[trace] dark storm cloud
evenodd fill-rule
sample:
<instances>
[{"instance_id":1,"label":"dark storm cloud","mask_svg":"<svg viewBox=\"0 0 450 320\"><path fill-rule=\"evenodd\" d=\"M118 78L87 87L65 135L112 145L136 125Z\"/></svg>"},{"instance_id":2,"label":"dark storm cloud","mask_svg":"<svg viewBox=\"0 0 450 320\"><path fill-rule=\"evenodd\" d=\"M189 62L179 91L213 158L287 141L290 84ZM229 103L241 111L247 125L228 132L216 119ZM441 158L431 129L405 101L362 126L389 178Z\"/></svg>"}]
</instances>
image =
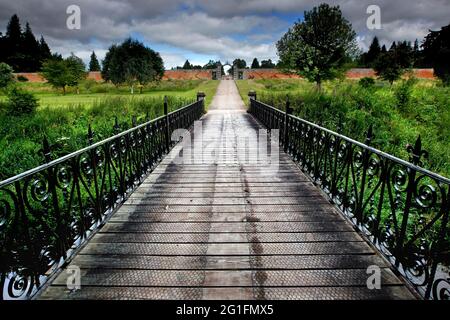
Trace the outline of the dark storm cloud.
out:
<instances>
[{"instance_id":1,"label":"dark storm cloud","mask_svg":"<svg viewBox=\"0 0 450 320\"><path fill-rule=\"evenodd\" d=\"M287 20L286 16L301 16L303 12L325 0L286 0L184 0L128 0L124 1L112 0L14 0L0 0L0 30L4 29L9 18L13 13L17 13L23 22L29 21L36 35L44 34L52 48L66 54L72 51L82 56L87 56L90 50L95 49L103 52L111 43L120 41L130 35L138 35L151 44L165 45L180 51L215 56L225 59L232 59L238 57L249 59L254 56L266 58L276 58L274 41L284 33L292 22ZM341 7L346 17L353 25L358 35L359 43L364 49L376 34L384 44L396 40L407 40L422 39L429 29L437 29L450 22L450 0L340 0L327 2ZM66 8L72 4L80 6L82 13L82 30L67 30L66 25ZM369 5L377 5L381 7L382 30L369 30L366 26L367 15L366 10ZM179 52L164 52L175 61L175 57L184 58Z\"/></svg>"}]
</instances>

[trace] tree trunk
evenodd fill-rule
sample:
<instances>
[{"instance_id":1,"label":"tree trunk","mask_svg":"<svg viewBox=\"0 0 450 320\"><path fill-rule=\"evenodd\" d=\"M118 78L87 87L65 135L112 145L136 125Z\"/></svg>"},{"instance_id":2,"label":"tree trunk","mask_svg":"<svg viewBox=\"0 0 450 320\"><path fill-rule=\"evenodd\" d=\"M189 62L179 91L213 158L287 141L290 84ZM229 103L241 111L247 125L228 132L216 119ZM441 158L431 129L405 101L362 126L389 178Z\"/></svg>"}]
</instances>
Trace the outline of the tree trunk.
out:
<instances>
[{"instance_id":1,"label":"tree trunk","mask_svg":"<svg viewBox=\"0 0 450 320\"><path fill-rule=\"evenodd\" d=\"M63 86L63 95L67 94L66 93L66 88L67 87Z\"/></svg>"},{"instance_id":2,"label":"tree trunk","mask_svg":"<svg viewBox=\"0 0 450 320\"><path fill-rule=\"evenodd\" d=\"M132 85L131 88L131 94L134 94L134 85Z\"/></svg>"}]
</instances>

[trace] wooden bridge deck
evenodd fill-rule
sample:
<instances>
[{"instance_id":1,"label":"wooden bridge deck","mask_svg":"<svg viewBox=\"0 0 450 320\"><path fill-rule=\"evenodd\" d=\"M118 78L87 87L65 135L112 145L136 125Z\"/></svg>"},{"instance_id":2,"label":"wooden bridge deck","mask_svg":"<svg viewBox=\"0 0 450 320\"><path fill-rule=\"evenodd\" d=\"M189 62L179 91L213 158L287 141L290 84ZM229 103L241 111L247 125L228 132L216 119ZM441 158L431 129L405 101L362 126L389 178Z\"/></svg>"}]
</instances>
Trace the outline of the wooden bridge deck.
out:
<instances>
[{"instance_id":1,"label":"wooden bridge deck","mask_svg":"<svg viewBox=\"0 0 450 320\"><path fill-rule=\"evenodd\" d=\"M285 154L280 152L280 167L276 173L274 169L260 170L259 164L247 164L235 142L244 129L259 129L259 125L246 111L233 81L222 81L208 113L203 119L203 144L223 145L229 143L225 159L209 164L174 164L170 159L180 150L178 145L70 263L81 268L81 289L71 293L66 287L67 273L63 271L40 295L40 299L410 299L414 297L399 278L392 272L385 260L364 241ZM366 271L369 265L377 265L382 269L381 289L369 290L366 285L368 275Z\"/></svg>"}]
</instances>

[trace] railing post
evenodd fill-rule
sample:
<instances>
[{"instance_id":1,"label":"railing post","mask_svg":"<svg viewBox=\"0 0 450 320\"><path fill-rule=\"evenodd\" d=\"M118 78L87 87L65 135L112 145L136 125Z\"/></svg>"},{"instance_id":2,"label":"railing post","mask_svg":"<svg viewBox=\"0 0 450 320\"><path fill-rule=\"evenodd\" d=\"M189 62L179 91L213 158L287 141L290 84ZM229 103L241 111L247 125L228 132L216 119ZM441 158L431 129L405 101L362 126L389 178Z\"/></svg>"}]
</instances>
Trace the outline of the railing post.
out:
<instances>
[{"instance_id":1,"label":"railing post","mask_svg":"<svg viewBox=\"0 0 450 320\"><path fill-rule=\"evenodd\" d=\"M56 220L56 233L59 240L60 240L57 245L58 254L66 260L66 250L68 249L68 245L66 242L66 238L67 234L64 221L61 213L58 200L58 196L56 188L56 181L55 172L53 167L49 167L47 170L47 175L48 189L51 196L51 202L54 212ZM43 152L45 159L47 163L51 161L51 148L49 143L47 137L44 137L43 144Z\"/></svg>"},{"instance_id":2,"label":"railing post","mask_svg":"<svg viewBox=\"0 0 450 320\"><path fill-rule=\"evenodd\" d=\"M204 100L206 96L204 92L200 91L197 94L197 101L201 101L203 113L205 113L206 112L205 107L205 105Z\"/></svg>"},{"instance_id":3,"label":"railing post","mask_svg":"<svg viewBox=\"0 0 450 320\"><path fill-rule=\"evenodd\" d=\"M363 223L363 208L365 188L367 173L369 162L369 151L365 148L363 152L362 165L362 170L361 185L360 194L358 198L357 206L355 211L355 215L358 223ZM373 127L371 124L367 132L365 143L366 145L370 146L373 138Z\"/></svg>"},{"instance_id":4,"label":"railing post","mask_svg":"<svg viewBox=\"0 0 450 320\"><path fill-rule=\"evenodd\" d=\"M248 95L249 99L249 107L248 112L251 113L253 112L253 108L252 110L253 104L253 100L254 102L257 98L257 95L255 91L254 90L250 90L252 91L249 91Z\"/></svg>"},{"instance_id":5,"label":"railing post","mask_svg":"<svg viewBox=\"0 0 450 320\"><path fill-rule=\"evenodd\" d=\"M416 170L409 167L408 172L408 182L406 190L406 197L402 217L400 232L397 239L396 254L403 258L404 254L404 245L407 235L406 233L409 219L410 210L413 204L414 191L416 180ZM407 146L407 151L410 152L410 162L416 166L420 166L421 162L420 158L424 155L426 158L427 152L422 149L421 136L420 138L420 134L416 141L414 146L410 145ZM400 263L398 257L395 262L396 267L398 267Z\"/></svg>"},{"instance_id":6,"label":"railing post","mask_svg":"<svg viewBox=\"0 0 450 320\"><path fill-rule=\"evenodd\" d=\"M165 124L166 127L165 132L166 151L169 152L170 148L170 125L168 111L168 100L167 96L164 96L164 106Z\"/></svg>"},{"instance_id":7,"label":"railing post","mask_svg":"<svg viewBox=\"0 0 450 320\"><path fill-rule=\"evenodd\" d=\"M288 153L288 138L289 140L288 133L288 128L289 116L292 112L290 105L289 96L287 96L286 101L285 111L284 120L284 152Z\"/></svg>"}]
</instances>

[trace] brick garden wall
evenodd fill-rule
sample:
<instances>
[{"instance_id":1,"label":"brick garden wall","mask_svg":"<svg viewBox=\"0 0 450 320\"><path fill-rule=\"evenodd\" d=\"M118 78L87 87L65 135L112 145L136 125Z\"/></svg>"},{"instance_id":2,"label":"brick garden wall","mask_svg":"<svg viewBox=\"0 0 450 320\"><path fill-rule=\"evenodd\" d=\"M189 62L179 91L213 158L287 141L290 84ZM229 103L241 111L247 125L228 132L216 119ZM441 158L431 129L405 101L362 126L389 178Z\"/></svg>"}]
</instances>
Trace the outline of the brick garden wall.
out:
<instances>
[{"instance_id":1,"label":"brick garden wall","mask_svg":"<svg viewBox=\"0 0 450 320\"><path fill-rule=\"evenodd\" d=\"M163 77L163 80L167 80L171 79L176 80L207 80L212 79L212 70L166 70ZM287 74L275 69L242 69L244 79L278 79L301 78L295 74ZM375 73L373 69L357 68L349 70L346 74L348 79L359 79L365 77L376 77ZM413 72L416 77L420 79L434 79L434 74L433 69L413 69ZM38 73L15 73L16 77L20 75L28 79L29 82L43 83L47 81ZM92 79L99 82L102 81L101 72L89 72L87 78Z\"/></svg>"}]
</instances>

